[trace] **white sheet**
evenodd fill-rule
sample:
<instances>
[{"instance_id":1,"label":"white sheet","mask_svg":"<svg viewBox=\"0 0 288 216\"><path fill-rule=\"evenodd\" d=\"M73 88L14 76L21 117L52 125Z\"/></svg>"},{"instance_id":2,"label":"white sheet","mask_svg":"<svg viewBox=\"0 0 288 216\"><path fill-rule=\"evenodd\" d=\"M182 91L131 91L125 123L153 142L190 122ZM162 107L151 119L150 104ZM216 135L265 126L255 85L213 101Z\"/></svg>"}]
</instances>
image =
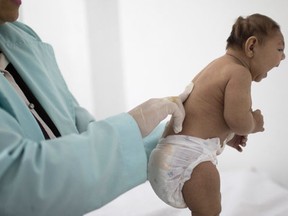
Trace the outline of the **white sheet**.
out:
<instances>
[{"instance_id":1,"label":"white sheet","mask_svg":"<svg viewBox=\"0 0 288 216\"><path fill-rule=\"evenodd\" d=\"M222 211L221 216L288 216L288 190L280 186L274 182L265 174L249 170L249 171L226 172L221 173ZM125 216L190 216L190 211L187 209L176 209L165 204L156 196L150 186L149 181L124 194L115 200L100 209L87 214L86 216L110 216L112 215Z\"/></svg>"}]
</instances>

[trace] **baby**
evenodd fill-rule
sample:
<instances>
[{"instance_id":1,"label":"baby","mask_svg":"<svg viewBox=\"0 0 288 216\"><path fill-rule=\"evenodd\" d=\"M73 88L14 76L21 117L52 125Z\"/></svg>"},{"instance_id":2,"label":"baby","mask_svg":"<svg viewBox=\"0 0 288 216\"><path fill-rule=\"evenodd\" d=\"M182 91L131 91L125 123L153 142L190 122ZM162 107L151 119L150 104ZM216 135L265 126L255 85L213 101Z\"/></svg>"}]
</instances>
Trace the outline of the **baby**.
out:
<instances>
[{"instance_id":1,"label":"baby","mask_svg":"<svg viewBox=\"0 0 288 216\"><path fill-rule=\"evenodd\" d=\"M184 104L186 115L181 133L176 135L172 128L172 119L166 129L161 140L150 156L148 171L148 178L156 194L166 203L177 208L189 208L194 216L216 216L220 214L221 208L220 177L216 167L217 161L216 156L221 153L226 143L241 152L246 143L248 134L264 131L263 117L260 110L252 110L251 89L252 81L260 82L272 68L277 67L285 57L284 50L284 39L278 24L269 17L259 14L254 14L245 18L241 17L237 19L227 40L226 53L209 64L193 79L194 89Z\"/></svg>"}]
</instances>

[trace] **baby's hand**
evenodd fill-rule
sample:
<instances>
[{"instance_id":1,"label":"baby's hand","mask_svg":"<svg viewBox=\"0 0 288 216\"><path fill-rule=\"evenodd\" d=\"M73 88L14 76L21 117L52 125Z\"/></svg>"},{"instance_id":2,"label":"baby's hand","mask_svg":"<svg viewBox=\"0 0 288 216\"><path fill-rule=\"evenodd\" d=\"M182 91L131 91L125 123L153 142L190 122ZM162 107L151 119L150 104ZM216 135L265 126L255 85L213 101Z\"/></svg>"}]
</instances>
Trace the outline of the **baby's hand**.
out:
<instances>
[{"instance_id":1,"label":"baby's hand","mask_svg":"<svg viewBox=\"0 0 288 216\"><path fill-rule=\"evenodd\" d=\"M243 151L243 147L247 146L246 145L247 139L248 141L247 136L238 135L234 135L234 137L230 140L227 142L227 146L228 145L234 148L238 151L241 152Z\"/></svg>"},{"instance_id":2,"label":"baby's hand","mask_svg":"<svg viewBox=\"0 0 288 216\"><path fill-rule=\"evenodd\" d=\"M255 122L255 126L253 131L251 132L254 133L259 132L263 132L264 130L264 124L263 115L262 115L260 110L258 109L252 112L252 114Z\"/></svg>"}]
</instances>

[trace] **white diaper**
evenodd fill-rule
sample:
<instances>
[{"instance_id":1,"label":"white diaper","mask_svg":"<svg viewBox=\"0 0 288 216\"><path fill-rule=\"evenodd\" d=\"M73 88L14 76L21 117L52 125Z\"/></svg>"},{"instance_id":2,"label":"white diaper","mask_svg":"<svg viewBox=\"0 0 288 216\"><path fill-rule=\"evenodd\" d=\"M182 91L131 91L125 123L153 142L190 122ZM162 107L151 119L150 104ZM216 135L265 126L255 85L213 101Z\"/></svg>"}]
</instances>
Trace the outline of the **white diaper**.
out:
<instances>
[{"instance_id":1,"label":"white diaper","mask_svg":"<svg viewBox=\"0 0 288 216\"><path fill-rule=\"evenodd\" d=\"M200 138L182 135L174 135L161 139L156 148L151 152L148 168L148 179L153 189L160 199L162 199L167 204L177 208L187 208L182 195L182 188L185 182L189 179L194 168L200 163L206 161L210 161L214 164L217 165L217 160L216 156L222 152L225 144L221 148L220 139L218 138L214 138L205 140Z\"/></svg>"}]
</instances>

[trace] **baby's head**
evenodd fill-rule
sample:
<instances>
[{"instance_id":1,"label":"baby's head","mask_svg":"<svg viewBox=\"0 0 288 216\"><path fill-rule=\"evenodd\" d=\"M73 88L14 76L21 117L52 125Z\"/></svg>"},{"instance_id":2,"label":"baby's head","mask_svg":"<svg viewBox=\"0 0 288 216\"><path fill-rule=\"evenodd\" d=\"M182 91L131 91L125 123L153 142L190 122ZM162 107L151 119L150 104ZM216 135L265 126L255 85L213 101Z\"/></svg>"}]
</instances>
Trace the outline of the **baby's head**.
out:
<instances>
[{"instance_id":1,"label":"baby's head","mask_svg":"<svg viewBox=\"0 0 288 216\"><path fill-rule=\"evenodd\" d=\"M260 44L264 43L266 39L273 35L274 33L279 32L281 31L279 26L275 21L268 17L264 15L258 14L255 14L248 16L245 18L241 16L239 17L238 18L232 28L230 35L227 40L227 44L226 49L230 48L239 49L243 49L248 38L252 37L250 36L255 36Z\"/></svg>"},{"instance_id":2,"label":"baby's head","mask_svg":"<svg viewBox=\"0 0 288 216\"><path fill-rule=\"evenodd\" d=\"M280 27L275 21L268 17L260 14L254 14L245 18L241 17L238 18L232 28L231 34L227 40L227 47L226 45L227 52L233 52L238 53L241 57L246 63L251 74L253 80L258 82L267 77L267 73L274 67L278 67L281 61L285 59L284 49L285 45L284 38L281 32Z\"/></svg>"}]
</instances>

